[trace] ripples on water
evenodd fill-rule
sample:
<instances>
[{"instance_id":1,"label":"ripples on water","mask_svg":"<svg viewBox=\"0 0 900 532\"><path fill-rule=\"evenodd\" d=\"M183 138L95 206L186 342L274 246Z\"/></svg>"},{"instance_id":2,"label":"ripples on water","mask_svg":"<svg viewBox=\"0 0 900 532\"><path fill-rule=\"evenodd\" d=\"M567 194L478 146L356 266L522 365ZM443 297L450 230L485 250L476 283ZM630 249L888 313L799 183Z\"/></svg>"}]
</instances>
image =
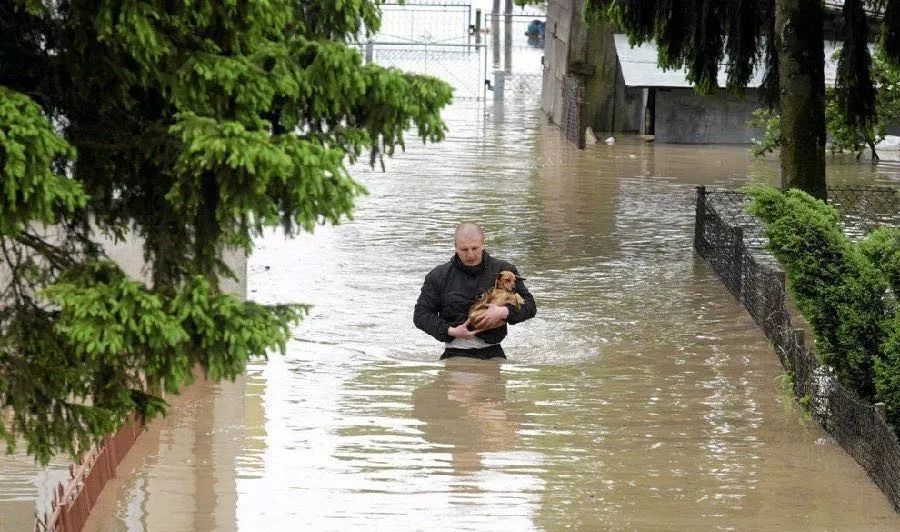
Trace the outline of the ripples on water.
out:
<instances>
[{"instance_id":1,"label":"ripples on water","mask_svg":"<svg viewBox=\"0 0 900 532\"><path fill-rule=\"evenodd\" d=\"M144 450L126 459L126 475L93 521L92 530L234 530L305 529L488 530L896 529L900 521L862 471L795 408L778 385L781 368L764 337L691 248L694 185L734 185L775 179L777 163L753 160L744 147L656 146L627 138L580 152L571 148L540 113L507 107L502 113L461 104L448 111L452 137L437 146L411 145L382 172L354 169L371 194L360 199L355 220L289 241L274 233L261 240L250 264L250 295L259 302L311 302L315 309L297 329L286 356L252 365L244 382L228 387L208 386L140 443ZM537 318L511 328L504 364L436 360L442 347L412 326L411 313L425 272L451 257L453 225L467 219L482 221L488 231L490 251L517 264L539 304ZM853 172L887 182L898 178L863 166L831 166L832 180Z\"/></svg>"},{"instance_id":2,"label":"ripples on water","mask_svg":"<svg viewBox=\"0 0 900 532\"><path fill-rule=\"evenodd\" d=\"M358 165L353 172L371 192L359 200L355 220L289 241L275 232L260 240L249 269L250 297L265 303L304 302L316 305L289 345L287 355L251 365L247 377L236 384L200 385L184 395L170 417L150 428L120 468L120 479L107 490L90 530L463 529L479 530L776 529L897 529L900 521L859 468L798 412L777 386L781 367L761 333L691 249L695 184L737 186L752 180L774 182L778 163L752 160L745 147L656 146L631 138L577 152L539 112L509 106L500 110L462 103L447 111L452 136L443 144L423 146L410 138L407 152L387 162L384 174ZM452 227L461 220L479 220L488 231L488 251L516 263L538 301L537 318L511 328L505 364L437 362L441 346L411 325L412 308L427 270L452 256ZM897 183L897 170L851 163L829 167L831 181L860 179Z\"/></svg>"}]
</instances>

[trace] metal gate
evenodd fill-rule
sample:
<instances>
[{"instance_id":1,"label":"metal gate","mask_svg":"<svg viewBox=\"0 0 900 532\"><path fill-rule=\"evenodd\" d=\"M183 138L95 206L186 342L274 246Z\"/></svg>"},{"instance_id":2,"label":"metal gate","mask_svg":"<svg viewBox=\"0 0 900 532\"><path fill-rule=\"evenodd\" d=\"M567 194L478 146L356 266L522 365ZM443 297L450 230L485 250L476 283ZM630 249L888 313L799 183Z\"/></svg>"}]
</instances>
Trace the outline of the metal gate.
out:
<instances>
[{"instance_id":1,"label":"metal gate","mask_svg":"<svg viewBox=\"0 0 900 532\"><path fill-rule=\"evenodd\" d=\"M381 29L360 45L365 61L388 67L395 67L405 71L433 76L445 81L453 87L455 100L475 99L480 100L485 98L485 80L488 76L486 46L480 43L479 23L480 9L474 12L470 3L438 2L420 2L400 4L389 3L381 5L382 15Z\"/></svg>"}]
</instances>

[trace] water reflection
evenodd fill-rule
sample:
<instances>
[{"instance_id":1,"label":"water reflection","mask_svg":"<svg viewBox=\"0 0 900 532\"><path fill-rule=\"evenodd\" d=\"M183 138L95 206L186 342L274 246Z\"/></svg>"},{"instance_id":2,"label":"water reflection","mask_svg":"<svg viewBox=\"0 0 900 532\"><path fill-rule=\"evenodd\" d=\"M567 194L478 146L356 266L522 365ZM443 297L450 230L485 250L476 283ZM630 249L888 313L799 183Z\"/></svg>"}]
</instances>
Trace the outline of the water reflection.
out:
<instances>
[{"instance_id":1,"label":"water reflection","mask_svg":"<svg viewBox=\"0 0 900 532\"><path fill-rule=\"evenodd\" d=\"M412 395L413 415L422 422L422 436L432 444L448 447L451 455L453 472L457 475L471 475L482 468L482 458L485 453L510 450L515 446L517 429L522 419L507 407L506 386L506 375L501 372L501 361L471 361L459 358L450 358L439 371L437 377L431 382L415 390Z\"/></svg>"},{"instance_id":2,"label":"water reflection","mask_svg":"<svg viewBox=\"0 0 900 532\"><path fill-rule=\"evenodd\" d=\"M170 415L151 424L139 438L117 469L117 477L110 481L85 526L85 530L108 531L141 531L158 529L176 531L213 530L225 532L236 529L234 510L236 505L235 464L250 454L254 448L239 437L244 431L244 376L233 383L212 384L201 377L179 395L167 398L172 406ZM247 449L239 453L239 446Z\"/></svg>"},{"instance_id":3,"label":"water reflection","mask_svg":"<svg viewBox=\"0 0 900 532\"><path fill-rule=\"evenodd\" d=\"M49 510L55 489L59 482L69 478L68 461L64 456L54 459L46 468L36 464L33 456L28 456L24 451L26 443L20 440L17 447L17 452L11 455L4 454L5 443L0 444L0 532L15 532L33 529L35 513L42 515Z\"/></svg>"}]
</instances>

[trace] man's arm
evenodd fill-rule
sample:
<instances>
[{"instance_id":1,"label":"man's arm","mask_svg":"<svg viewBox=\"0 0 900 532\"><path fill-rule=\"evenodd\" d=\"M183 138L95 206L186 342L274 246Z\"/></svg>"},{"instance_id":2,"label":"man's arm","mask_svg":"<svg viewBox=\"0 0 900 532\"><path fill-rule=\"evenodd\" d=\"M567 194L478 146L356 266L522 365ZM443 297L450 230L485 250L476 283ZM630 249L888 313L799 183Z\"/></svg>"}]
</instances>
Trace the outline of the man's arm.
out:
<instances>
[{"instance_id":1,"label":"man's arm","mask_svg":"<svg viewBox=\"0 0 900 532\"><path fill-rule=\"evenodd\" d=\"M451 325L440 316L439 309L440 294L437 288L434 276L434 272L430 272L426 277L414 309L414 314L413 319L415 326L438 340L442 342L450 342L455 338L448 333L450 326Z\"/></svg>"},{"instance_id":2,"label":"man's arm","mask_svg":"<svg viewBox=\"0 0 900 532\"><path fill-rule=\"evenodd\" d=\"M523 299L523 302L517 311L514 304L508 304L504 306L489 304L486 311L482 315L473 325L480 329L489 330L501 326L505 323L510 325L522 322L535 316L536 312L536 304L534 299L521 279L517 279L515 290ZM518 277L518 273L514 267L509 264L509 271L511 271Z\"/></svg>"}]
</instances>

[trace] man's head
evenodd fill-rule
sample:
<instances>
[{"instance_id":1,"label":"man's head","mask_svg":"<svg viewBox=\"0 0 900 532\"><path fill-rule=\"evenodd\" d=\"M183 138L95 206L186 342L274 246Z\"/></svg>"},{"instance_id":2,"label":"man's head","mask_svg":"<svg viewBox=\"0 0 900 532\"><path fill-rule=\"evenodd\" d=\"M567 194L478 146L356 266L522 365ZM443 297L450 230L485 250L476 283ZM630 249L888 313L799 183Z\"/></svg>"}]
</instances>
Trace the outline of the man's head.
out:
<instances>
[{"instance_id":1,"label":"man's head","mask_svg":"<svg viewBox=\"0 0 900 532\"><path fill-rule=\"evenodd\" d=\"M456 254L465 266L476 266L482 262L485 238L483 229L477 224L470 222L462 222L456 228L454 238Z\"/></svg>"}]
</instances>

